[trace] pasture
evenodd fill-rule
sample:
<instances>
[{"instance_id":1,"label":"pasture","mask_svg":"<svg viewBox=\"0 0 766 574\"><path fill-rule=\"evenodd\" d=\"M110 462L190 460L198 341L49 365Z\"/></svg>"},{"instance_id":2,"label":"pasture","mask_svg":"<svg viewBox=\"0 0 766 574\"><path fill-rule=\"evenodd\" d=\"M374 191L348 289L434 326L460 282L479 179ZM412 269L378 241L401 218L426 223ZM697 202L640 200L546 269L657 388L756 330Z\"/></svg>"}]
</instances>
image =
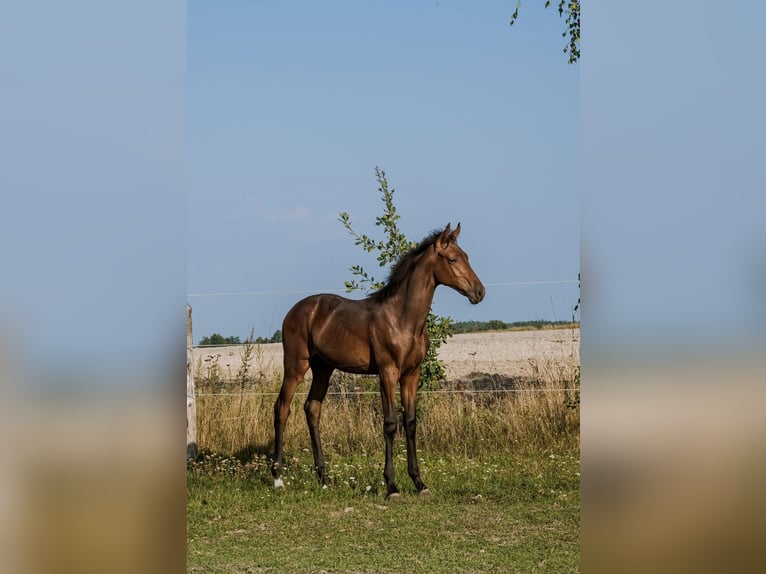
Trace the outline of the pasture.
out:
<instances>
[{"instance_id":1,"label":"pasture","mask_svg":"<svg viewBox=\"0 0 766 574\"><path fill-rule=\"evenodd\" d=\"M399 432L394 445L396 477L402 491L401 499L384 498L382 411L375 378L334 376L322 420L329 488L322 490L317 482L302 405L308 385L299 388L285 434L285 489L275 491L269 468L273 437L273 403L280 384L278 373L266 368L266 349L253 349L229 372L219 362L226 351L198 349L198 440L202 455L187 467L188 572L448 572L575 572L579 570L579 393L579 339L575 330L474 334L453 337L443 348L451 379L441 391L419 396L418 443L421 473L432 494L419 497L406 473L406 451L403 433Z\"/></svg>"}]
</instances>

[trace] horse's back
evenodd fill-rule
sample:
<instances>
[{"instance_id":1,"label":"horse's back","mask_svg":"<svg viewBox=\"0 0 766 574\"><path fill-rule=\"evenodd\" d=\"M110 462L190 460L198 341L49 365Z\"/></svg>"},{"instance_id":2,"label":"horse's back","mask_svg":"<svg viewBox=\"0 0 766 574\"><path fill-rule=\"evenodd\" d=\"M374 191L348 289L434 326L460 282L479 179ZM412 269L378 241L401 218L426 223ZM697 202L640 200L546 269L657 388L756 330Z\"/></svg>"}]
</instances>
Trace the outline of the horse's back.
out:
<instances>
[{"instance_id":1,"label":"horse's back","mask_svg":"<svg viewBox=\"0 0 766 574\"><path fill-rule=\"evenodd\" d=\"M345 298L334 294L316 294L307 297L299 301L288 311L283 322L283 334L288 330L310 330L316 322L320 323L327 319L337 307L345 302L351 302L351 300Z\"/></svg>"}]
</instances>

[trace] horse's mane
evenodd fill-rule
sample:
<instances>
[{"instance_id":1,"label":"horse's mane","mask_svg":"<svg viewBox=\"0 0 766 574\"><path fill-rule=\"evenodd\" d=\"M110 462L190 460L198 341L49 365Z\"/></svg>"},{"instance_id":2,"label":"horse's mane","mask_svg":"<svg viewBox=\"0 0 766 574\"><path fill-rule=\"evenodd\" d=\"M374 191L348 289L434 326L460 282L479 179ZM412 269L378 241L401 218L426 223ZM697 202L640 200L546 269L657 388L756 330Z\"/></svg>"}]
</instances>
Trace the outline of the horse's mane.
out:
<instances>
[{"instance_id":1,"label":"horse's mane","mask_svg":"<svg viewBox=\"0 0 766 574\"><path fill-rule=\"evenodd\" d=\"M411 271L413 266L420 255L424 253L439 237L444 230L434 230L417 245L404 254L394 265L391 270L385 285L368 296L369 300L381 302L392 296L404 282Z\"/></svg>"}]
</instances>

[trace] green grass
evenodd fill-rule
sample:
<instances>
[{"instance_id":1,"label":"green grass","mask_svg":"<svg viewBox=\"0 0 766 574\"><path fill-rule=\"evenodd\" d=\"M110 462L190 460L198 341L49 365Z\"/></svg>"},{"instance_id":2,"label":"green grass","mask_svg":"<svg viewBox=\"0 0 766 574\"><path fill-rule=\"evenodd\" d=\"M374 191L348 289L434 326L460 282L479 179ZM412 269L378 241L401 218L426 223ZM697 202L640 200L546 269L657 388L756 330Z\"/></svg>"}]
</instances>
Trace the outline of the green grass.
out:
<instances>
[{"instance_id":1,"label":"green grass","mask_svg":"<svg viewBox=\"0 0 766 574\"><path fill-rule=\"evenodd\" d=\"M322 435L330 487L322 491L315 476L308 435L302 409L306 388L296 397L285 434L285 490L275 491L269 468L273 437L273 404L280 380L249 381L248 377L222 383L215 377L202 378L197 405L197 437L199 447L208 453L187 469L187 571L204 573L399 572L575 572L579 571L579 383L579 369L569 356L554 360L537 361L534 365L540 380L517 382L514 392L423 394L419 401L418 443L420 467L431 496L418 497L406 472L406 448L401 429L396 439L394 460L401 499L386 500L382 474L384 444L381 407L376 381L340 379L338 393L325 401L322 417ZM344 394L348 389L368 389L372 395Z\"/></svg>"},{"instance_id":2,"label":"green grass","mask_svg":"<svg viewBox=\"0 0 766 574\"><path fill-rule=\"evenodd\" d=\"M386 500L382 477L382 436L380 453L356 456L327 454L331 487L322 491L315 479L311 454L303 450L290 454L284 477L287 488L277 491L273 488L266 455L256 455L245 464L232 457L208 455L188 468L188 572L269 572L576 572L579 568L579 454L575 444L565 452L485 454L473 459L462 455L445 456L429 451L420 452L421 471L432 495L418 497L407 474L404 444L398 444L395 458L397 481L403 495L400 499Z\"/></svg>"}]
</instances>

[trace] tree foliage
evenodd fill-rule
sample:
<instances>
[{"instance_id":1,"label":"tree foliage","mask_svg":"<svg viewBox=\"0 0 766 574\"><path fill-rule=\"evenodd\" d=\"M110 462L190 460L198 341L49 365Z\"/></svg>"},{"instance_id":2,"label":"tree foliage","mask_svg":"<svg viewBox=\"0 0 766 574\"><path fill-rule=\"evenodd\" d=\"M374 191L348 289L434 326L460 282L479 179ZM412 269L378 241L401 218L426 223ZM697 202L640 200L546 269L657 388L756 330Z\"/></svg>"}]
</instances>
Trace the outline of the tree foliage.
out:
<instances>
[{"instance_id":1,"label":"tree foliage","mask_svg":"<svg viewBox=\"0 0 766 574\"><path fill-rule=\"evenodd\" d=\"M383 228L385 238L377 241L365 234L359 234L352 228L349 214L345 212L339 213L339 220L350 234L355 238L355 245L361 246L364 251L369 252L378 251L377 260L380 267L387 267L396 262L405 253L416 246L415 242L408 241L405 235L399 230L397 222L400 218L393 201L394 189L389 189L387 180L384 171L376 167L375 172L379 186L378 190L384 205L383 214L377 217L375 225ZM383 287L385 283L376 279L368 274L361 265L352 265L349 270L360 280L352 279L344 282L347 292L364 289L370 292Z\"/></svg>"},{"instance_id":2,"label":"tree foliage","mask_svg":"<svg viewBox=\"0 0 766 574\"><path fill-rule=\"evenodd\" d=\"M560 0L558 3L558 10L560 17L566 16L566 27L562 35L566 42L562 52L568 55L568 63L572 64L578 61L580 57L580 2L575 0ZM516 22L519 15L520 1L517 2L509 23L512 27ZM552 4L551 0L546 0L544 5L546 9Z\"/></svg>"},{"instance_id":3,"label":"tree foliage","mask_svg":"<svg viewBox=\"0 0 766 574\"><path fill-rule=\"evenodd\" d=\"M278 343L282 342L282 330L278 330L270 337L258 337L253 340L253 331L250 335L244 342L240 340L240 336L233 336L225 337L218 333L213 333L212 335L203 337L198 344L200 346L215 346L228 345L257 344Z\"/></svg>"},{"instance_id":4,"label":"tree foliage","mask_svg":"<svg viewBox=\"0 0 766 574\"><path fill-rule=\"evenodd\" d=\"M508 322L504 322L500 320L480 321L474 321L474 320L455 322L452 329L453 333L456 334L491 331L500 331L514 329L538 329L564 327L569 327L579 324L575 321L552 321L539 319L541 320L535 320Z\"/></svg>"},{"instance_id":5,"label":"tree foliage","mask_svg":"<svg viewBox=\"0 0 766 574\"><path fill-rule=\"evenodd\" d=\"M232 345L236 345L241 344L240 338L237 336L233 336L225 337L218 333L213 333L212 335L203 337L198 344L201 346Z\"/></svg>"},{"instance_id":6,"label":"tree foliage","mask_svg":"<svg viewBox=\"0 0 766 574\"><path fill-rule=\"evenodd\" d=\"M368 253L377 252L377 261L380 267L388 268L408 251L418 244L408 240L399 228L397 223L400 218L393 201L394 189L389 187L384 171L376 166L375 173L379 186L378 190L384 205L382 215L376 217L375 226L382 227L384 238L376 240L366 234L357 232L352 226L349 213L345 212L340 213L338 218L348 232L354 237L355 243ZM445 377L444 363L438 359L438 349L452 334L452 319L447 316L439 316L429 311L426 326L430 341L430 345L421 367L420 386L429 389L436 388ZM345 282L346 291L363 290L369 293L383 287L385 283L372 276L360 265L353 265L349 268L354 278Z\"/></svg>"},{"instance_id":7,"label":"tree foliage","mask_svg":"<svg viewBox=\"0 0 766 574\"><path fill-rule=\"evenodd\" d=\"M252 332L251 334L251 338L247 341L257 344L282 343L282 333L281 329L275 331L271 338L267 338L259 336L254 341L252 338Z\"/></svg>"}]
</instances>

